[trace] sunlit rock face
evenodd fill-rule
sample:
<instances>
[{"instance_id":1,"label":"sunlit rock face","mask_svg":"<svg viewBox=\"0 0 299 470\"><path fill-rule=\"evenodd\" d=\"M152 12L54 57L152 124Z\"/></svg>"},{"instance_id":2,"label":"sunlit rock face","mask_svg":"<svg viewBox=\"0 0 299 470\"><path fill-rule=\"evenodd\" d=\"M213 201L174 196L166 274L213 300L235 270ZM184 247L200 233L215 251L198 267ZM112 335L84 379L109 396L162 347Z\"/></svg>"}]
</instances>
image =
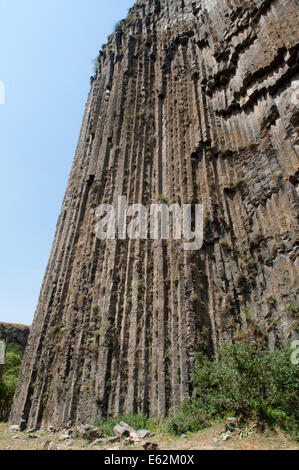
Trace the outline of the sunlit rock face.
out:
<instances>
[{"instance_id":1,"label":"sunlit rock face","mask_svg":"<svg viewBox=\"0 0 299 470\"><path fill-rule=\"evenodd\" d=\"M275 348L298 337L298 250L299 54L298 2L294 0L202 0L138 1L102 48L96 73L92 79L83 124L27 349L10 421L31 428L92 423L103 415L143 411L151 415L164 416L192 393L192 373L196 351L215 353L222 343L228 341L252 340L264 347ZM199 251L186 251L181 240L98 240L95 236L97 206L102 203L116 205L119 195L125 195L129 204L140 202L148 207L152 203L204 204L204 244Z\"/></svg>"}]
</instances>

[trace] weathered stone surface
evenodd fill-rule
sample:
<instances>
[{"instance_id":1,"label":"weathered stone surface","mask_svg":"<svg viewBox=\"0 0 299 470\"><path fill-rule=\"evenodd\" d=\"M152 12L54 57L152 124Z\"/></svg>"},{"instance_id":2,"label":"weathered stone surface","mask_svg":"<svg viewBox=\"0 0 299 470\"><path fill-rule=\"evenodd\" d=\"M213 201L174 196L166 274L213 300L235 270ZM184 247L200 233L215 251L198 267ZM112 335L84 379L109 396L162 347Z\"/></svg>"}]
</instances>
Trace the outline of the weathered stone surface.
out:
<instances>
[{"instance_id":1,"label":"weathered stone surface","mask_svg":"<svg viewBox=\"0 0 299 470\"><path fill-rule=\"evenodd\" d=\"M121 439L117 436L112 436L114 437L107 438L107 443L113 443L118 441Z\"/></svg>"},{"instance_id":2,"label":"weathered stone surface","mask_svg":"<svg viewBox=\"0 0 299 470\"><path fill-rule=\"evenodd\" d=\"M91 86L77 149L57 228L56 234L23 364L10 422L18 425L23 417L28 427L64 426L71 421L75 425L98 422L106 414L141 412L163 416L192 393L192 373L196 350L215 351L223 342L250 338L273 348L298 337L298 236L299 54L298 2L294 0L204 0L196 2L189 0L147 0L137 3L111 36L99 55L99 65ZM200 252L186 252L181 241L100 241L95 238L96 208L102 202L116 205L118 195L126 195L129 204L140 202L148 206L152 202L202 203L204 207L204 244Z\"/></svg>"},{"instance_id":3,"label":"weathered stone surface","mask_svg":"<svg viewBox=\"0 0 299 470\"><path fill-rule=\"evenodd\" d=\"M120 425L118 425L113 428L113 431L116 437L122 438L125 437L129 437L130 435L130 431L126 428Z\"/></svg>"},{"instance_id":4,"label":"weathered stone surface","mask_svg":"<svg viewBox=\"0 0 299 470\"><path fill-rule=\"evenodd\" d=\"M141 438L138 432L137 431L133 431L131 432L130 433L130 439L134 442L132 443L136 443L142 440L141 439Z\"/></svg>"},{"instance_id":5,"label":"weathered stone surface","mask_svg":"<svg viewBox=\"0 0 299 470\"><path fill-rule=\"evenodd\" d=\"M150 436L151 432L150 434L150 431L146 430L138 430L138 434L141 439L145 439L146 437Z\"/></svg>"},{"instance_id":6,"label":"weathered stone surface","mask_svg":"<svg viewBox=\"0 0 299 470\"><path fill-rule=\"evenodd\" d=\"M67 433L65 434L64 434L59 437L59 441L65 441L70 439L71 438L71 434Z\"/></svg>"}]
</instances>

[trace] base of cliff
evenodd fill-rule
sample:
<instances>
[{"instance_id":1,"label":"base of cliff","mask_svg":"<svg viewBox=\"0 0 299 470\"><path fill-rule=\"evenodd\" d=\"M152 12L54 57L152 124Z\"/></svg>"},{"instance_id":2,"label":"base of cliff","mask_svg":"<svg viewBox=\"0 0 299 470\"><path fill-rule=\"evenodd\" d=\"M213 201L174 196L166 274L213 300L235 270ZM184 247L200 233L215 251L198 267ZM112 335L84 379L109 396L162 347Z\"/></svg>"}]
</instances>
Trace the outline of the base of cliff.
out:
<instances>
[{"instance_id":1,"label":"base of cliff","mask_svg":"<svg viewBox=\"0 0 299 470\"><path fill-rule=\"evenodd\" d=\"M158 433L149 440L158 444L159 450L299 450L299 446L298 442L279 431L267 430L263 432L250 432L242 438L238 435L232 436L225 441L221 438L224 428L224 424L215 424L214 426L196 433L189 433L183 438L175 437L169 434L162 433ZM62 432L58 433L42 431L34 433L17 433L9 431L9 426L6 424L0 424L0 450L42 450L49 449L49 443L52 450L81 450L88 449L101 451L113 448L119 448L120 451L141 450L143 445L139 444L127 446L122 442L110 444L104 443L90 443L83 439L72 439L61 441Z\"/></svg>"}]
</instances>

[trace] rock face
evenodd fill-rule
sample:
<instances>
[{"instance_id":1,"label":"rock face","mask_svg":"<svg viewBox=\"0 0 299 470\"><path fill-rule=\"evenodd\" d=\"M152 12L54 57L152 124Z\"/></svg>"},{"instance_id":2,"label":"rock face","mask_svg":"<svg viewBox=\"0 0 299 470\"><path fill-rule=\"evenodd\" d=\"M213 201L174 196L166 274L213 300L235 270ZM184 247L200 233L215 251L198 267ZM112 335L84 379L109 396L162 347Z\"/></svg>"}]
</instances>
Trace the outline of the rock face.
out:
<instances>
[{"instance_id":1,"label":"rock face","mask_svg":"<svg viewBox=\"0 0 299 470\"><path fill-rule=\"evenodd\" d=\"M92 423L102 415L142 411L162 417L192 393L192 372L196 350L214 352L222 342L250 338L272 349L298 336L298 257L299 53L298 2L294 0L144 0L136 3L125 20L121 21L100 53L97 73L93 77L78 145L26 353L10 420L14 424L25 423L30 428ZM127 196L128 203L198 203L204 205L204 245L200 251L185 251L182 241L121 240L101 241L95 237L96 218L95 209L101 202L116 205L119 195Z\"/></svg>"},{"instance_id":2,"label":"rock face","mask_svg":"<svg viewBox=\"0 0 299 470\"><path fill-rule=\"evenodd\" d=\"M0 325L0 338L6 340L7 338L8 343L15 344L19 347L23 354L26 347L27 342L30 331L30 327L25 325L5 323L1 322Z\"/></svg>"}]
</instances>

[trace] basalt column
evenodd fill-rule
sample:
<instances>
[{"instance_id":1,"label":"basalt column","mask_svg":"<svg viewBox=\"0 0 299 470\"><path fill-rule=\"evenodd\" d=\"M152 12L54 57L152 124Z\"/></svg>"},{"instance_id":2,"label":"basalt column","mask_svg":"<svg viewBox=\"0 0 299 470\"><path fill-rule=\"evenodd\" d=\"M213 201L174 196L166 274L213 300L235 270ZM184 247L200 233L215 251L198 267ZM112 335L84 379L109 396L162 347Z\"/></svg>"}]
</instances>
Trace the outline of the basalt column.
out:
<instances>
[{"instance_id":1,"label":"basalt column","mask_svg":"<svg viewBox=\"0 0 299 470\"><path fill-rule=\"evenodd\" d=\"M164 416L192 393L192 371L196 352L216 353L222 342L251 339L264 347L275 348L298 337L298 292L299 72L298 0L144 0L136 3L125 20L121 21L99 54L97 71L93 77L77 149L58 223L55 237L25 355L10 422L31 429L93 423L106 414L138 412ZM204 244L200 251L186 251L181 240L100 240L96 238L96 209L101 202L116 206L120 195L126 196L128 204L204 204Z\"/></svg>"}]
</instances>

